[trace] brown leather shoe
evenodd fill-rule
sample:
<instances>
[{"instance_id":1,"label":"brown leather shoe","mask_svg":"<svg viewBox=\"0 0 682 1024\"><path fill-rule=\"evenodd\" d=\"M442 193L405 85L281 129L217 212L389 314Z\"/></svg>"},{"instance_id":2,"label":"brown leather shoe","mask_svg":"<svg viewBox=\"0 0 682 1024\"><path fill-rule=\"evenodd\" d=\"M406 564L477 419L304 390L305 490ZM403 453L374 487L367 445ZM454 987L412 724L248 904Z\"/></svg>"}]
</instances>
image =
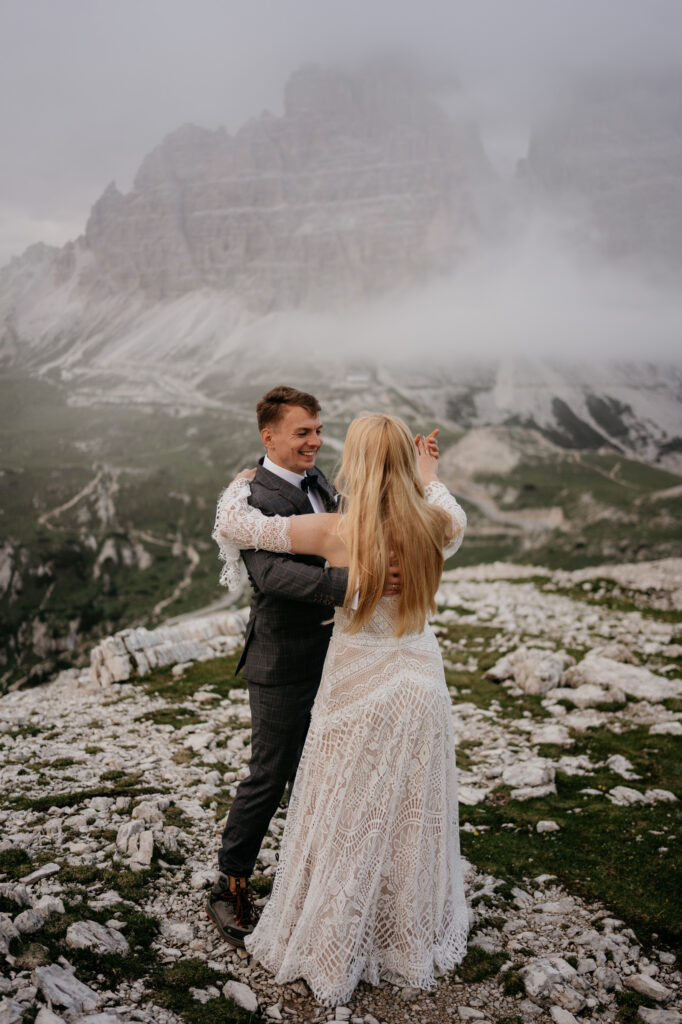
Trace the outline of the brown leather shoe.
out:
<instances>
[{"instance_id":1,"label":"brown leather shoe","mask_svg":"<svg viewBox=\"0 0 682 1024\"><path fill-rule=\"evenodd\" d=\"M210 919L215 923L222 938L233 945L244 947L244 936L251 933L254 929L257 921L257 914L253 900L253 893L248 884L248 878L244 877L227 876L221 873L213 886L206 904L206 911Z\"/></svg>"}]
</instances>

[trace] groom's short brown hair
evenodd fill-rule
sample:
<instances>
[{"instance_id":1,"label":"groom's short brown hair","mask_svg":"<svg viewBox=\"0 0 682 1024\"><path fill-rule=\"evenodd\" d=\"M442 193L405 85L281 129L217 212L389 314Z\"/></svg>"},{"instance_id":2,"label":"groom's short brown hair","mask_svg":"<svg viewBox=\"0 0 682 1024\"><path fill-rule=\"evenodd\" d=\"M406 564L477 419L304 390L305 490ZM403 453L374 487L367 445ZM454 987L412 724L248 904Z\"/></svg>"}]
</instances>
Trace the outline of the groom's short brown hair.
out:
<instances>
[{"instance_id":1,"label":"groom's short brown hair","mask_svg":"<svg viewBox=\"0 0 682 1024\"><path fill-rule=\"evenodd\" d=\"M278 422L282 415L284 406L300 406L314 416L320 412L321 408L320 403L313 395L285 385L280 385L273 388L264 395L257 404L257 421L259 431Z\"/></svg>"}]
</instances>

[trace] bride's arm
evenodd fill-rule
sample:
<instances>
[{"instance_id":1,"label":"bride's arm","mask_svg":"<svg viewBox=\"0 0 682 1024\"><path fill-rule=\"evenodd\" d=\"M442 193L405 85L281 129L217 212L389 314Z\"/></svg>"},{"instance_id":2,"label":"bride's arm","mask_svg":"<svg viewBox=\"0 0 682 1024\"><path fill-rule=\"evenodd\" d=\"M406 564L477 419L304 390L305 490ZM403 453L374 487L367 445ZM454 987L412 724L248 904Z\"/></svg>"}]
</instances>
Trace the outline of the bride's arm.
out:
<instances>
[{"instance_id":1,"label":"bride's arm","mask_svg":"<svg viewBox=\"0 0 682 1024\"><path fill-rule=\"evenodd\" d=\"M467 524L467 518L464 510L442 482L435 480L425 485L425 495L427 502L437 505L445 510L449 516L451 525L445 538L446 542L443 549L444 559L449 558L458 550L462 543L465 528Z\"/></svg>"},{"instance_id":2,"label":"bride's arm","mask_svg":"<svg viewBox=\"0 0 682 1024\"><path fill-rule=\"evenodd\" d=\"M237 548L263 549L275 552L318 555L328 560L331 554L339 516L333 514L322 513L291 516L265 515L258 509L248 504L247 498L250 492L250 481L244 477L238 477L220 494L212 536L221 547L231 545Z\"/></svg>"},{"instance_id":3,"label":"bride's arm","mask_svg":"<svg viewBox=\"0 0 682 1024\"><path fill-rule=\"evenodd\" d=\"M464 510L442 482L438 480L437 471L437 458L428 447L425 440L418 438L417 443L419 466L425 486L425 497L428 502L443 508L450 518L450 528L447 532L443 551L445 560L450 557L460 548L463 538L464 530L467 524L467 518Z\"/></svg>"}]
</instances>

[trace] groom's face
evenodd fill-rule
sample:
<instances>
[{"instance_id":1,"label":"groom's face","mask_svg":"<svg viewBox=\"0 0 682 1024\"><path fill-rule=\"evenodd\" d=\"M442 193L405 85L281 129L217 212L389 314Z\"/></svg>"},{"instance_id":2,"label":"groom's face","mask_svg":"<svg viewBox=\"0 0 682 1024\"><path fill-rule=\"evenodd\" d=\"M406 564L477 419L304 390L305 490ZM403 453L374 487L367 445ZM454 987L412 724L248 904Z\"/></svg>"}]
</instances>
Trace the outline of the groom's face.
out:
<instances>
[{"instance_id":1,"label":"groom's face","mask_svg":"<svg viewBox=\"0 0 682 1024\"><path fill-rule=\"evenodd\" d=\"M322 445L322 424L319 414L313 415L300 406L285 406L280 421L261 430L261 437L271 460L281 467L301 475L315 465L316 457Z\"/></svg>"}]
</instances>

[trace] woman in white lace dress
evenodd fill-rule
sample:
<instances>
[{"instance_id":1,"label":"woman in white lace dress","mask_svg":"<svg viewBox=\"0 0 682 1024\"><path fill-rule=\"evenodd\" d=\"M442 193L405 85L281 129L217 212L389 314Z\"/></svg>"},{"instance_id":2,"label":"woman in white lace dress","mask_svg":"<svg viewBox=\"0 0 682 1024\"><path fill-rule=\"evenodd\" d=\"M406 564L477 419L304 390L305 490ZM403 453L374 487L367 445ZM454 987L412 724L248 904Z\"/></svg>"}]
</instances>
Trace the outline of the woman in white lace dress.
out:
<instances>
[{"instance_id":1,"label":"woman in white lace dress","mask_svg":"<svg viewBox=\"0 0 682 1024\"><path fill-rule=\"evenodd\" d=\"M434 601L444 557L459 548L467 516L436 475L437 464L421 440L416 449L405 423L394 417L375 415L356 419L348 430L339 485L343 498L342 515L265 516L247 503L251 470L239 475L220 496L214 533L228 570L237 563L238 546L324 556L331 565L349 566L349 588L344 608L337 610L334 628L288 813L273 890L254 932L246 938L246 949L283 983L304 977L319 1002L331 1006L347 1001L360 979L376 985L383 978L421 989L433 987L436 975L452 969L464 958L469 924L460 861L455 750L450 701L437 640L426 620ZM391 548L396 552L403 576L400 595L381 597Z\"/></svg>"}]
</instances>

